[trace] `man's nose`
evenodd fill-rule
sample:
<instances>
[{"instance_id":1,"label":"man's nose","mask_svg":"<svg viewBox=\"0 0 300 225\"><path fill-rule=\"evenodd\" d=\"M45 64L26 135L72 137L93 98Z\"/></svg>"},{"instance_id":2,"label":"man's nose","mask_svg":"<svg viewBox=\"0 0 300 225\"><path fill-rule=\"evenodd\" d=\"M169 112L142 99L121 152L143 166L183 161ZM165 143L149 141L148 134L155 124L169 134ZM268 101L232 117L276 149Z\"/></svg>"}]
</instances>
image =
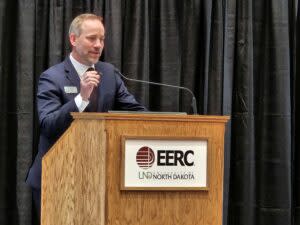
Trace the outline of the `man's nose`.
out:
<instances>
[{"instance_id":1,"label":"man's nose","mask_svg":"<svg viewBox=\"0 0 300 225\"><path fill-rule=\"evenodd\" d=\"M102 48L104 43L103 42L102 40L98 39L97 38L95 45L95 47Z\"/></svg>"}]
</instances>

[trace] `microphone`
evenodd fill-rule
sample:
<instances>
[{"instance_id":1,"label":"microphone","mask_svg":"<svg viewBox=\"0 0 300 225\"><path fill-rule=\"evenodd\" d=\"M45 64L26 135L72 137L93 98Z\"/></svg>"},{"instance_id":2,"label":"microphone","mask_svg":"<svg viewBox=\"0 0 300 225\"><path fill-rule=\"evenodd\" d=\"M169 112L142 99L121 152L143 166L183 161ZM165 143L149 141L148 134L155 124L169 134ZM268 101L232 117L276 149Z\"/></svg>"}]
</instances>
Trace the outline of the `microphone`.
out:
<instances>
[{"instance_id":1,"label":"microphone","mask_svg":"<svg viewBox=\"0 0 300 225\"><path fill-rule=\"evenodd\" d=\"M162 86L173 88L180 89L184 90L190 93L192 97L192 101L191 105L193 112L194 115L197 115L197 104L196 99L192 91L188 88L181 86L172 85L163 83L160 83L148 81L135 79L129 78L124 75L116 68L115 69L116 73L117 73L123 78L126 80L135 82L144 83L149 85L153 85Z\"/></svg>"}]
</instances>

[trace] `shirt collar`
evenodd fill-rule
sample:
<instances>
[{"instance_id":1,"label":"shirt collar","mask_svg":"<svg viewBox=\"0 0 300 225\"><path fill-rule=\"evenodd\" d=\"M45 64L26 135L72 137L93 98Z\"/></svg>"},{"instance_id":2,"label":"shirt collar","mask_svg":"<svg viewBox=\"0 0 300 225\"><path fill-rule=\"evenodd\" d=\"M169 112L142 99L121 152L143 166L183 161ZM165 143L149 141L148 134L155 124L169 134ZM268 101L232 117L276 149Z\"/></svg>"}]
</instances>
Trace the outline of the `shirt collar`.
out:
<instances>
[{"instance_id":1,"label":"shirt collar","mask_svg":"<svg viewBox=\"0 0 300 225\"><path fill-rule=\"evenodd\" d=\"M82 64L75 59L72 55L71 53L70 55L70 60L74 67L80 78L81 79L82 79L83 75L87 70L87 69L91 67L95 68L94 65L90 66L89 66Z\"/></svg>"}]
</instances>

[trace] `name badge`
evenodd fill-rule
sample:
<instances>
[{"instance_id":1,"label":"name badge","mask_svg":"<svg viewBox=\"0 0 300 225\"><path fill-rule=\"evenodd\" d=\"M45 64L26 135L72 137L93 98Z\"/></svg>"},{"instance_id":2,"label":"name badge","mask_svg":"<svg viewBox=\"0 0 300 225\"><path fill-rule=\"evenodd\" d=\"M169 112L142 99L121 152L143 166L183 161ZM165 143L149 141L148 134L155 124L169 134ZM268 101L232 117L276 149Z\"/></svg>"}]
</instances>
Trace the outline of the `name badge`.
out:
<instances>
[{"instance_id":1,"label":"name badge","mask_svg":"<svg viewBox=\"0 0 300 225\"><path fill-rule=\"evenodd\" d=\"M65 93L71 94L72 93L78 93L77 87L75 86L65 86L64 89Z\"/></svg>"}]
</instances>

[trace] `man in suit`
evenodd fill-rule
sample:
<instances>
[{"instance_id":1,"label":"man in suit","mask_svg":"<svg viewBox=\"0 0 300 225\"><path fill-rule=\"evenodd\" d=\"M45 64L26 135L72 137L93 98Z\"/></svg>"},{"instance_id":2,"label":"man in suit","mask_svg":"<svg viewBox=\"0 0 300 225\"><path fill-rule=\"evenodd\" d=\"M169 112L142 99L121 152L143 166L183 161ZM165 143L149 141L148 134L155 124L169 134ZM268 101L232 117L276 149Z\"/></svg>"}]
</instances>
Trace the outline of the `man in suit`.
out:
<instances>
[{"instance_id":1,"label":"man in suit","mask_svg":"<svg viewBox=\"0 0 300 225\"><path fill-rule=\"evenodd\" d=\"M89 112L93 111L102 112L106 112L109 110L121 110L146 111L145 107L139 104L126 88L123 82L117 74L114 66L108 63L99 61L104 45L105 31L101 18L93 14L81 14L72 21L69 31L69 40L72 47L71 54L62 62L50 68L42 73L39 80L37 98L37 104L40 127L40 136L38 153L28 173L26 183L32 187L34 202L40 216L41 178L41 161L43 156L69 126L72 122L72 118L69 112Z\"/></svg>"}]
</instances>

